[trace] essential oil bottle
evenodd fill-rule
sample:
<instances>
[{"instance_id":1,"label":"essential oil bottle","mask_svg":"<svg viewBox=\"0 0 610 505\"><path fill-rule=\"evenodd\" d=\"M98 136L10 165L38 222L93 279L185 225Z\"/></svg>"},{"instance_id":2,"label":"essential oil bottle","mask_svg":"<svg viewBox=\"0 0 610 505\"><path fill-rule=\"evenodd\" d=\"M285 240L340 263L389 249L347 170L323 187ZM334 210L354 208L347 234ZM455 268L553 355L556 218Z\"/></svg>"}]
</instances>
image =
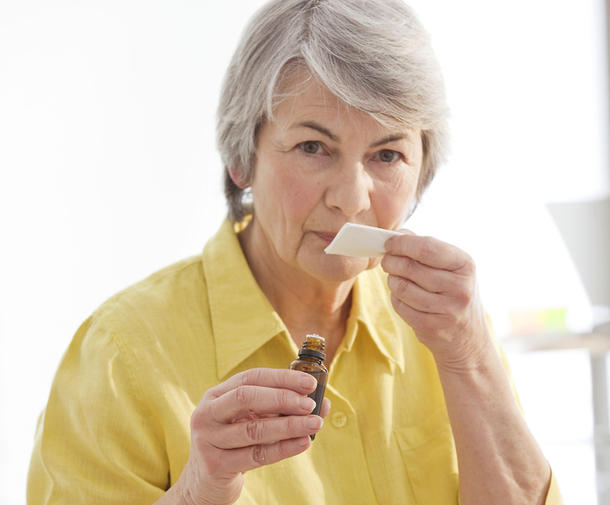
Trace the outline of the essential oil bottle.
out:
<instances>
[{"instance_id":1,"label":"essential oil bottle","mask_svg":"<svg viewBox=\"0 0 610 505\"><path fill-rule=\"evenodd\" d=\"M317 334L307 334L301 348L298 352L298 359L292 362L288 368L305 372L313 376L317 381L317 388L308 396L314 400L317 404L311 414L319 415L322 405L327 379L328 370L324 364L326 356L324 351L325 347L325 339ZM315 434L309 435L313 441Z\"/></svg>"}]
</instances>

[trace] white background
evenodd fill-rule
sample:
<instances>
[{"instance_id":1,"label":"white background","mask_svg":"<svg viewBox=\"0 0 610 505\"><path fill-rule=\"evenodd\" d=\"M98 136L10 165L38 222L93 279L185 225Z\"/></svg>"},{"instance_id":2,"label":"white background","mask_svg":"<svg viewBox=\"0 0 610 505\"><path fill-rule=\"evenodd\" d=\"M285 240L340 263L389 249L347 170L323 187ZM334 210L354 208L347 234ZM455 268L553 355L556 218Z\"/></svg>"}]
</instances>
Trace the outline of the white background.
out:
<instances>
[{"instance_id":1,"label":"white background","mask_svg":"<svg viewBox=\"0 0 610 505\"><path fill-rule=\"evenodd\" d=\"M107 297L154 271L185 256L199 253L224 216L220 165L214 143L215 111L221 79L243 25L262 1L129 0L0 0L0 504L24 504L25 480L37 417L45 403L54 372L78 324ZM514 0L510 2L418 0L411 2L428 28L445 73L452 114L453 153L409 225L418 233L434 235L463 247L477 259L481 287L500 337L508 332L507 310L526 307L567 307L570 327L583 330L590 322L590 308L583 288L545 208L544 202L598 197L609 193L606 69L602 0ZM595 503L591 439L590 386L587 357L578 351L510 357L528 419L559 477L567 503Z\"/></svg>"}]
</instances>

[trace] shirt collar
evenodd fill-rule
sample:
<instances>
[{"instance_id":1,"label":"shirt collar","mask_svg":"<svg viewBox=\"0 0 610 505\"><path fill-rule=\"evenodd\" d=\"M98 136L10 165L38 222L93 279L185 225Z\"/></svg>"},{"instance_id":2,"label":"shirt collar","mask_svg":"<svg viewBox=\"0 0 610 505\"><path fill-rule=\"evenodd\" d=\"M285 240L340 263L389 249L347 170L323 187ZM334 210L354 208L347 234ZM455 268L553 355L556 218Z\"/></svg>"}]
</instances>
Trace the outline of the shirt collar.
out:
<instances>
[{"instance_id":1,"label":"shirt collar","mask_svg":"<svg viewBox=\"0 0 610 505\"><path fill-rule=\"evenodd\" d=\"M359 275L354 286L352 297L352 316L364 327L379 350L387 359L393 362L404 372L404 343L401 337L404 333L404 323L391 306L389 290L387 286L387 275L382 271L381 266L364 272ZM348 351L354 342L348 342Z\"/></svg>"},{"instance_id":2,"label":"shirt collar","mask_svg":"<svg viewBox=\"0 0 610 505\"><path fill-rule=\"evenodd\" d=\"M211 321L214 335L218 378L223 378L240 363L278 334L283 332L288 337L285 326L258 285L251 272L244 256L232 223L227 219L216 234L205 246L202 257L204 271L207 284Z\"/></svg>"},{"instance_id":3,"label":"shirt collar","mask_svg":"<svg viewBox=\"0 0 610 505\"><path fill-rule=\"evenodd\" d=\"M211 320L215 341L218 379L223 378L240 363L277 335L283 333L289 344L294 347L284 324L260 288L253 276L243 253L233 224L227 219L216 234L205 246L202 257L204 271L207 284ZM404 355L399 318L391 306L385 275L380 267L359 274L354 285L350 318L359 322L371 338L382 355L399 366L404 372ZM356 334L351 332L344 343L345 350L351 350Z\"/></svg>"}]
</instances>

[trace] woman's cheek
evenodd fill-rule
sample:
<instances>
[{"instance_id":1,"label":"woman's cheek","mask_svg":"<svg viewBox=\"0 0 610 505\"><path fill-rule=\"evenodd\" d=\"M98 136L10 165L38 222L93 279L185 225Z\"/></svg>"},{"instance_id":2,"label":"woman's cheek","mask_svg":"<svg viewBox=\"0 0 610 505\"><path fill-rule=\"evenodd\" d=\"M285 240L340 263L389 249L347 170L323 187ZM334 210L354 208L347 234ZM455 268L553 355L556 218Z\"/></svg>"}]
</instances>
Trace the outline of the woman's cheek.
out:
<instances>
[{"instance_id":1,"label":"woman's cheek","mask_svg":"<svg viewBox=\"0 0 610 505\"><path fill-rule=\"evenodd\" d=\"M402 226L416 200L416 186L417 178L406 177L398 187L386 187L385 190L379 192L377 196L377 215L380 225L385 228L396 228Z\"/></svg>"},{"instance_id":2,"label":"woman's cheek","mask_svg":"<svg viewBox=\"0 0 610 505\"><path fill-rule=\"evenodd\" d=\"M405 197L400 197L390 194L390 195L381 193L374 198L373 205L377 222L377 226L388 229L393 229L399 227L403 223L406 216L407 210L405 210Z\"/></svg>"},{"instance_id":3,"label":"woman's cheek","mask_svg":"<svg viewBox=\"0 0 610 505\"><path fill-rule=\"evenodd\" d=\"M318 189L314 182L295 173L288 176L283 175L281 183L276 186L275 197L281 199L284 211L295 217L306 217L311 208L315 206L317 199Z\"/></svg>"}]
</instances>

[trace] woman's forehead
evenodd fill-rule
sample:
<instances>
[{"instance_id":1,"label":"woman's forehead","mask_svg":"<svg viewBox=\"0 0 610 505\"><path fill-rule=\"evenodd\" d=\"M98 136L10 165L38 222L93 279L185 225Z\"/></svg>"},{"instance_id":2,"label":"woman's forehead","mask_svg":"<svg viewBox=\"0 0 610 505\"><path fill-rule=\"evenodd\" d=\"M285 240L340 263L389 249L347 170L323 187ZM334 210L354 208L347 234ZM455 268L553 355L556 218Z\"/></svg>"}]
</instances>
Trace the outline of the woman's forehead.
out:
<instances>
[{"instance_id":1,"label":"woman's forehead","mask_svg":"<svg viewBox=\"0 0 610 505\"><path fill-rule=\"evenodd\" d=\"M379 136L401 133L409 137L417 133L417 129L397 122L393 125L386 125L381 123L369 113L360 110L347 104L333 93L317 78L305 69L297 69L294 75L286 76L280 89L281 101L275 105L273 116L273 122L283 129L289 129L299 126L307 125L313 122L328 128L342 129L345 125L358 125Z\"/></svg>"}]
</instances>

